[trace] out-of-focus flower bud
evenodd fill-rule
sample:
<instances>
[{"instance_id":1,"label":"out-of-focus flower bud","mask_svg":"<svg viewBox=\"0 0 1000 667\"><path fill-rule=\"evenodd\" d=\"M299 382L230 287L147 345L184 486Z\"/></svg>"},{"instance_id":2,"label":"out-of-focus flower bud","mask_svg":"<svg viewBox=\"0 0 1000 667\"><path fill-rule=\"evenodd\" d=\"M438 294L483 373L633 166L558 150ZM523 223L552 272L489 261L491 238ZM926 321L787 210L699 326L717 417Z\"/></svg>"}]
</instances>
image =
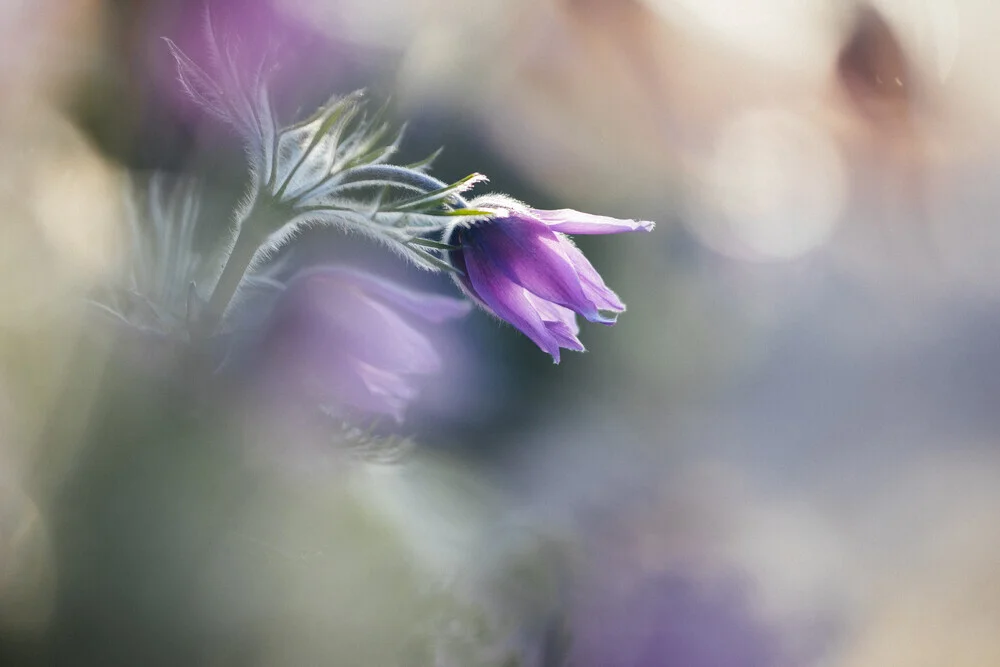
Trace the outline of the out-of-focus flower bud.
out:
<instances>
[{"instance_id":1,"label":"out-of-focus flower bud","mask_svg":"<svg viewBox=\"0 0 1000 667\"><path fill-rule=\"evenodd\" d=\"M436 324L462 316L472 307L467 301L412 291L373 275L342 267L324 267L304 270L291 280L278 300L260 339L269 381L281 383L280 389L302 394L335 414L352 412L375 416L385 415L402 422L406 407L418 394L418 378L439 372L441 359L430 338L414 324L414 319Z\"/></svg>"}]
</instances>

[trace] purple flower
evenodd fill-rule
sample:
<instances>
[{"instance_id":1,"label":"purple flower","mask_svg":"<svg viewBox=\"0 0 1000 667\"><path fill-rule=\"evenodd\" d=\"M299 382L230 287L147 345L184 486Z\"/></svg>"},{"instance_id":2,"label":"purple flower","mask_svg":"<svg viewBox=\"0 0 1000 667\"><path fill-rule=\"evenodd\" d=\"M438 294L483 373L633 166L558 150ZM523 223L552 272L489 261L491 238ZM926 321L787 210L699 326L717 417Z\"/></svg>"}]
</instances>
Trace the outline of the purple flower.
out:
<instances>
[{"instance_id":1,"label":"purple flower","mask_svg":"<svg viewBox=\"0 0 1000 667\"><path fill-rule=\"evenodd\" d=\"M777 667L789 664L778 628L770 627L756 615L747 592L734 582L729 581L709 586L678 574L663 573L644 577L627 585L608 586L589 588L580 591L570 617L571 664L581 667L668 667L679 665L686 667Z\"/></svg>"},{"instance_id":2,"label":"purple flower","mask_svg":"<svg viewBox=\"0 0 1000 667\"><path fill-rule=\"evenodd\" d=\"M561 348L583 351L575 315L580 314L589 321L612 325L625 306L582 253L565 234L610 234L653 229L654 223L592 215L569 209L547 211L532 209L505 197L493 195L473 201L470 207L497 211L497 216L487 220L454 226L446 241L459 249L449 252L450 262L459 272L455 280L467 294L487 310L516 327L559 363Z\"/></svg>"},{"instance_id":3,"label":"purple flower","mask_svg":"<svg viewBox=\"0 0 1000 667\"><path fill-rule=\"evenodd\" d=\"M439 371L443 362L428 337L411 322L415 319L438 323L465 315L471 307L467 301L412 291L370 274L342 267L325 267L305 270L291 279L279 298L263 333L265 352L271 372L269 380L279 382L278 386L334 410L343 409L370 415L387 415L401 422L408 403L417 395L416 379Z\"/></svg>"}]
</instances>

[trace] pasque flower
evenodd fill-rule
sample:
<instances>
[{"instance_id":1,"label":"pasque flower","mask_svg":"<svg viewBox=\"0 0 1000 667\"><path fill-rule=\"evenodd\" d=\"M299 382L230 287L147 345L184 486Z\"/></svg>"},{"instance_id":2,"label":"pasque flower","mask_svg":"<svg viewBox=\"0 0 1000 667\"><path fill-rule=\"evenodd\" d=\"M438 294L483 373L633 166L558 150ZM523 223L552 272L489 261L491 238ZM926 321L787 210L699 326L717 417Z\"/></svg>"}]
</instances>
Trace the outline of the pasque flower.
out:
<instances>
[{"instance_id":1,"label":"pasque flower","mask_svg":"<svg viewBox=\"0 0 1000 667\"><path fill-rule=\"evenodd\" d=\"M259 338L262 348L256 354L266 359L270 380L279 382L279 389L306 396L307 400L335 413L347 411L372 416L387 415L400 422L407 406L417 395L419 378L440 371L442 361L430 338L416 326L415 321L437 324L466 314L472 306L466 301L410 290L382 278L346 267L324 267L303 270L290 280L278 298Z\"/></svg>"},{"instance_id":2,"label":"pasque flower","mask_svg":"<svg viewBox=\"0 0 1000 667\"><path fill-rule=\"evenodd\" d=\"M238 68L231 40L217 42L209 21L209 66L207 71L168 40L182 88L209 113L231 126L244 141L251 172L250 189L222 243L197 265L213 269L200 278L185 264L170 283L170 298L180 306L171 326L195 345L221 344L225 362L235 359L246 333L274 329L272 341L326 402L399 417L413 394L412 377L436 371L439 360L427 339L399 314L403 311L430 320L446 319L466 309L457 302L433 296L425 299L367 275L336 268L304 272L287 285L266 280L268 262L305 227L326 225L356 231L375 239L424 270L451 271L462 290L485 309L515 326L558 362L561 348L582 351L576 316L611 325L626 307L565 234L606 234L653 229L653 223L591 215L568 209L549 211L533 209L500 194L467 201L462 194L486 177L475 173L449 184L425 173L434 156L409 166L389 164L399 141L383 142L389 128L381 113L365 117L360 93L332 99L307 120L282 127L275 119L266 85L269 68L265 57L256 68ZM233 304L261 286L269 299L264 308L235 308ZM158 266L172 272L174 256L168 252Z\"/></svg>"},{"instance_id":3,"label":"pasque flower","mask_svg":"<svg viewBox=\"0 0 1000 667\"><path fill-rule=\"evenodd\" d=\"M601 275L565 234L611 234L653 229L654 223L592 215L570 209L552 210L535 210L505 196L489 195L470 202L472 208L496 212L490 219L454 225L445 240L453 249L448 253L451 264L456 269L455 280L464 292L487 310L516 327L559 363L561 348L583 352L576 313L593 322L612 325L626 306L604 282Z\"/></svg>"}]
</instances>

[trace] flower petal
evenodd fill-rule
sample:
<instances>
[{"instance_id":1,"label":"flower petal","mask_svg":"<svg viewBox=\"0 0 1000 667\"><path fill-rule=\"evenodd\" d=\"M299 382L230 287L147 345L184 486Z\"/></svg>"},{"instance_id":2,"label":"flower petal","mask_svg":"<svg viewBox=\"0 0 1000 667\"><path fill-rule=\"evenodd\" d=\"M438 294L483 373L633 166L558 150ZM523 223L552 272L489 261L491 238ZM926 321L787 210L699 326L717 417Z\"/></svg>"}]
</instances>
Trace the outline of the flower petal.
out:
<instances>
[{"instance_id":1,"label":"flower petal","mask_svg":"<svg viewBox=\"0 0 1000 667\"><path fill-rule=\"evenodd\" d=\"M614 291L608 288L600 274L593 266L582 252L567 237L561 237L561 250L567 257L576 270L585 294L593 301L598 309L618 313L625 312L625 305Z\"/></svg>"},{"instance_id":2,"label":"flower petal","mask_svg":"<svg viewBox=\"0 0 1000 667\"><path fill-rule=\"evenodd\" d=\"M310 275L344 276L369 294L381 300L432 323L439 323L467 315L473 307L470 301L407 289L396 283L371 274L347 267L324 267L309 270Z\"/></svg>"},{"instance_id":3,"label":"flower petal","mask_svg":"<svg viewBox=\"0 0 1000 667\"><path fill-rule=\"evenodd\" d=\"M463 254L470 286L480 300L495 314L522 332L545 352L551 355L557 364L560 358L559 342L547 326L533 304L528 298L525 289L508 278L478 247L468 246Z\"/></svg>"},{"instance_id":4,"label":"flower petal","mask_svg":"<svg viewBox=\"0 0 1000 667\"><path fill-rule=\"evenodd\" d=\"M309 399L328 408L346 408L369 414L387 415L398 421L402 421L406 406L416 397L417 390L405 376L373 366L357 359L344 355L333 354L326 358L318 359L294 358L295 365L288 361L279 369L286 384L292 388L302 387Z\"/></svg>"},{"instance_id":5,"label":"flower petal","mask_svg":"<svg viewBox=\"0 0 1000 667\"><path fill-rule=\"evenodd\" d=\"M390 416L398 422L402 422L406 406L417 396L417 390L402 376L358 361L354 366L355 371L367 390L369 400L364 400L363 396L355 395L352 405L368 412L381 412Z\"/></svg>"},{"instance_id":6,"label":"flower petal","mask_svg":"<svg viewBox=\"0 0 1000 667\"><path fill-rule=\"evenodd\" d=\"M474 228L465 235L467 262L469 250L474 249L487 261L496 267L511 280L539 297L577 312L591 320L600 319L596 305L585 294L576 270L561 249L561 242L558 236L543 224L529 217L514 214L509 217Z\"/></svg>"},{"instance_id":7,"label":"flower petal","mask_svg":"<svg viewBox=\"0 0 1000 667\"><path fill-rule=\"evenodd\" d=\"M441 359L429 339L412 326L389 307L358 293L353 298L318 304L322 310L318 314L322 319L323 333L328 345L337 345L355 358L397 373L416 374L429 374L438 372L441 367Z\"/></svg>"},{"instance_id":8,"label":"flower petal","mask_svg":"<svg viewBox=\"0 0 1000 667\"><path fill-rule=\"evenodd\" d=\"M326 406L342 406L368 413L389 415L400 421L405 407L417 392L410 383L409 376L391 368L381 368L333 347L330 340L305 340L299 335L272 342L270 349L272 372L271 379L291 392L303 391L305 398Z\"/></svg>"},{"instance_id":9,"label":"flower petal","mask_svg":"<svg viewBox=\"0 0 1000 667\"><path fill-rule=\"evenodd\" d=\"M655 222L647 221L639 221L589 214L571 209L560 209L558 210L532 210L532 215L544 223L552 230L569 234L612 234L636 231L652 231L655 226Z\"/></svg>"},{"instance_id":10,"label":"flower petal","mask_svg":"<svg viewBox=\"0 0 1000 667\"><path fill-rule=\"evenodd\" d=\"M286 292L287 300L283 307L286 324L297 329L289 334L299 339L303 347L318 355L331 348L380 368L403 374L430 374L440 370L441 359L428 339L390 307L369 296L349 274L311 273L304 277L293 279Z\"/></svg>"},{"instance_id":11,"label":"flower petal","mask_svg":"<svg viewBox=\"0 0 1000 667\"><path fill-rule=\"evenodd\" d=\"M568 309L544 300L526 291L526 296L539 314L545 326L557 341L561 347L575 351L585 351L583 344L578 340L579 328L575 313Z\"/></svg>"},{"instance_id":12,"label":"flower petal","mask_svg":"<svg viewBox=\"0 0 1000 667\"><path fill-rule=\"evenodd\" d=\"M534 295L529 292L527 295L529 301L533 304L543 321L548 322L562 322L566 327L574 336L580 333L580 329L576 319L576 315L573 311L558 305L554 304Z\"/></svg>"}]
</instances>

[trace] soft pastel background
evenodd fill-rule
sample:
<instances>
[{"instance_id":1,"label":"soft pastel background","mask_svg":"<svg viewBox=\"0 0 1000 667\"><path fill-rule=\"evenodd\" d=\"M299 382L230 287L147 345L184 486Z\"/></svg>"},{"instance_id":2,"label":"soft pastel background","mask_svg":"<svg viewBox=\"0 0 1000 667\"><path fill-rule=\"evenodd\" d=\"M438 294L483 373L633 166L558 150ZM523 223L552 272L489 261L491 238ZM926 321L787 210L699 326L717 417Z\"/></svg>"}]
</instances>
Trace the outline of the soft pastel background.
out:
<instances>
[{"instance_id":1,"label":"soft pastel background","mask_svg":"<svg viewBox=\"0 0 1000 667\"><path fill-rule=\"evenodd\" d=\"M230 417L196 433L160 416L173 398L87 328L81 298L120 271L125 180L159 170L204 178L206 226L224 226L244 181L239 143L180 95L162 35L199 57L203 3L168 0L0 0L0 664L461 665L711 666L1000 667L1000 250L1000 92L993 65L1000 60L1000 7L988 0L478 0L217 0L209 4L249 51L272 47L283 65L275 81L276 104L284 119L362 85L411 125L403 153L416 159L444 144L434 173L448 181L481 170L496 188L535 205L659 221L653 235L581 239L579 244L630 307L616 327L585 326L586 355L566 354L558 367L523 337L479 313L448 332L449 365L402 430L418 444L404 463L379 464L300 444L293 430L255 428L243 460L217 451ZM302 239L296 261L341 258L425 288L449 292L449 281L417 272L356 240L318 231Z\"/></svg>"}]
</instances>

